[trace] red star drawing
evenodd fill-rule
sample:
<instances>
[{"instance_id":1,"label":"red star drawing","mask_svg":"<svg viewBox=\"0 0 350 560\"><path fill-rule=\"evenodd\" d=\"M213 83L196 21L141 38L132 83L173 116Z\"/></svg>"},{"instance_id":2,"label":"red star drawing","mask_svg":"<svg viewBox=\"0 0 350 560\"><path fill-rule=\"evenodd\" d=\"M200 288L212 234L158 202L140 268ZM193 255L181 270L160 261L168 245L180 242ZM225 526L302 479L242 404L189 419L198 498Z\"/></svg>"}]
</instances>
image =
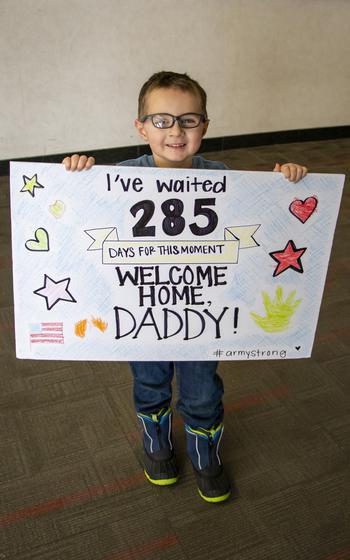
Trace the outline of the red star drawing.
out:
<instances>
[{"instance_id":1,"label":"red star drawing","mask_svg":"<svg viewBox=\"0 0 350 560\"><path fill-rule=\"evenodd\" d=\"M300 259L306 250L306 248L301 248L297 249L293 241L289 240L287 244L283 250L271 252L269 254L278 264L273 274L274 277L280 274L289 268L291 268L297 272L303 273L303 267Z\"/></svg>"}]
</instances>

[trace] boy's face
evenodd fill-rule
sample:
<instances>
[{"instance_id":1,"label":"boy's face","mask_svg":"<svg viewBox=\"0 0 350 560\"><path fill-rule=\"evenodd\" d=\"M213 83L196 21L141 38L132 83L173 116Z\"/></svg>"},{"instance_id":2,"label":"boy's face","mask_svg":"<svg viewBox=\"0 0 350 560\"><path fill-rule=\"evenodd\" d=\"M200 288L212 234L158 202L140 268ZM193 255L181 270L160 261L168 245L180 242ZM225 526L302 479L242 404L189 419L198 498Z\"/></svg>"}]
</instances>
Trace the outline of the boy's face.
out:
<instances>
[{"instance_id":1,"label":"boy's face","mask_svg":"<svg viewBox=\"0 0 350 560\"><path fill-rule=\"evenodd\" d=\"M200 147L201 141L206 132L208 126L208 122L201 122L199 126L195 128L181 128L177 120L171 128L163 129L156 128L152 123L151 119L148 119L143 123L136 119L135 124L142 138L150 144L155 163L157 167L180 168L190 168L192 165L192 158L196 153ZM151 91L146 97L145 110L145 115L160 113L168 113L172 115L177 116L187 113L203 113L200 98L193 93L176 88L158 88Z\"/></svg>"}]
</instances>

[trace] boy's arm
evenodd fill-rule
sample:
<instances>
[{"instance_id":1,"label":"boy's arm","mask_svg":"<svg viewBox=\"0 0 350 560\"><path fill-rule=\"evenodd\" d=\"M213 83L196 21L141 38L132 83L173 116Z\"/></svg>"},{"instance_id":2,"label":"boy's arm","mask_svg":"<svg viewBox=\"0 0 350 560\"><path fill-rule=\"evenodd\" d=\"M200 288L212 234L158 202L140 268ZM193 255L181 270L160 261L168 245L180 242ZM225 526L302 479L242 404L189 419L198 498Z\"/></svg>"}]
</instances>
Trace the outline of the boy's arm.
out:
<instances>
[{"instance_id":1,"label":"boy's arm","mask_svg":"<svg viewBox=\"0 0 350 560\"><path fill-rule=\"evenodd\" d=\"M73 154L75 155L65 157L62 161L67 171L78 171L87 170L91 168L95 163L95 158L91 156L89 157L85 155Z\"/></svg>"},{"instance_id":2,"label":"boy's arm","mask_svg":"<svg viewBox=\"0 0 350 560\"><path fill-rule=\"evenodd\" d=\"M307 168L298 164L290 163L282 164L276 163L273 171L278 172L282 172L285 178L291 182L295 183L304 178L308 172Z\"/></svg>"}]
</instances>

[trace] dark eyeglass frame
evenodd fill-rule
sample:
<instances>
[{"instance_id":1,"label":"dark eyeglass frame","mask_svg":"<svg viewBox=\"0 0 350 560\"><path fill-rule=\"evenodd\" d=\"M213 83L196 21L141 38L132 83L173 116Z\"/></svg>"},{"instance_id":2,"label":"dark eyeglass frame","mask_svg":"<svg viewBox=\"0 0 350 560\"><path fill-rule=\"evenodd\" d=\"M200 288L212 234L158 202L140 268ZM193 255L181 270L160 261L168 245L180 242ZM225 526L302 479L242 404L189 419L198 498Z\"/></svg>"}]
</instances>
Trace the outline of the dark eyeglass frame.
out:
<instances>
[{"instance_id":1,"label":"dark eyeglass frame","mask_svg":"<svg viewBox=\"0 0 350 560\"><path fill-rule=\"evenodd\" d=\"M204 114L196 113L185 113L178 116L173 115L168 113L157 113L153 114L146 115L140 118L140 122L144 123L146 120L151 119L152 123L155 128L161 129L165 129L172 128L177 121L181 128L197 128L201 123L210 122ZM155 123L153 119L158 116L164 116L172 118L172 123L168 126L159 126ZM194 115L200 117L199 123L192 126L185 125L182 121L184 117L189 115Z\"/></svg>"}]
</instances>

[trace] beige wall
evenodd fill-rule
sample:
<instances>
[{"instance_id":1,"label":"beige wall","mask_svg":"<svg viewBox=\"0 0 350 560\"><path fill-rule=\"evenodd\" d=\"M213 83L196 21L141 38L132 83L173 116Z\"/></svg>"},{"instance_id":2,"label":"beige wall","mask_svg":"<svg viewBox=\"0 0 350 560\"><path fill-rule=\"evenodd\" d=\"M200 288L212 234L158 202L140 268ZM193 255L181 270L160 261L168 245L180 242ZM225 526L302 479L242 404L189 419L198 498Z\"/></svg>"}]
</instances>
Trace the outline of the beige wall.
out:
<instances>
[{"instance_id":1,"label":"beige wall","mask_svg":"<svg viewBox=\"0 0 350 560\"><path fill-rule=\"evenodd\" d=\"M163 69L187 72L202 83L208 93L211 123L207 135L213 137L268 131L333 126L350 124L350 52L349 44L350 2L346 0L39 0L0 0L0 70L1 74L0 107L0 159L131 145L141 143L132 125L135 116L138 90L151 73Z\"/></svg>"}]
</instances>

